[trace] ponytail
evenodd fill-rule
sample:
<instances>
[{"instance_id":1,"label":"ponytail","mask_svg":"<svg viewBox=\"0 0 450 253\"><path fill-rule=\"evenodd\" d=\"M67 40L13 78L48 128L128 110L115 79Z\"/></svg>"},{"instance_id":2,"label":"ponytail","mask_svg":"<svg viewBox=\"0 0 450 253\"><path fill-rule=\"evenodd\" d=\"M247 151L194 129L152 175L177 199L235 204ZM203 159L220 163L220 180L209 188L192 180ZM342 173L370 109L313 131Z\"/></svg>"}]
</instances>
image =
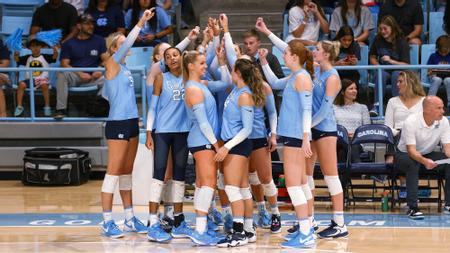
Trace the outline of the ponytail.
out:
<instances>
[{"instance_id":1,"label":"ponytail","mask_svg":"<svg viewBox=\"0 0 450 253\"><path fill-rule=\"evenodd\" d=\"M328 60L331 62L332 62L338 57L340 50L340 42L338 41L334 41L324 40L320 42L322 47L324 51L330 55Z\"/></svg>"},{"instance_id":2,"label":"ponytail","mask_svg":"<svg viewBox=\"0 0 450 253\"><path fill-rule=\"evenodd\" d=\"M260 71L256 65L252 61L245 59L238 59L234 65L235 71L239 71L244 82L246 84L249 86L252 92L252 98L255 104L255 106L260 107L264 106L266 100L266 96L263 87L263 79Z\"/></svg>"},{"instance_id":3,"label":"ponytail","mask_svg":"<svg viewBox=\"0 0 450 253\"><path fill-rule=\"evenodd\" d=\"M312 52L305 47L303 43L298 40L291 40L288 44L289 47L291 51L291 54L294 54L298 56L300 66L304 66L304 67L311 77L312 79L314 78L314 74L313 59Z\"/></svg>"},{"instance_id":4,"label":"ponytail","mask_svg":"<svg viewBox=\"0 0 450 253\"><path fill-rule=\"evenodd\" d=\"M192 50L190 51L185 51L182 53L181 60L182 58L181 66L183 79L183 83L186 83L189 78L189 73L188 64L190 63L194 63L194 62L200 54L198 51Z\"/></svg>"},{"instance_id":5,"label":"ponytail","mask_svg":"<svg viewBox=\"0 0 450 253\"><path fill-rule=\"evenodd\" d=\"M314 64L312 52L307 49L306 55L305 66L306 71L308 72L312 80L313 78L314 80Z\"/></svg>"}]
</instances>

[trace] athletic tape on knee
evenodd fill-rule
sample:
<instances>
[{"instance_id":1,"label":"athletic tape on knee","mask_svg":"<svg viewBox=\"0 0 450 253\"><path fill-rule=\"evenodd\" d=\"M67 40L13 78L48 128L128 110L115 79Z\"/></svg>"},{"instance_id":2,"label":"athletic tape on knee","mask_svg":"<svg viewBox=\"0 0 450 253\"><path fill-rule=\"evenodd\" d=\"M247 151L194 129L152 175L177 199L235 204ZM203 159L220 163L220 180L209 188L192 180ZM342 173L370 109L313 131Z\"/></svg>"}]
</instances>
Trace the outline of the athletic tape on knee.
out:
<instances>
[{"instance_id":1,"label":"athletic tape on knee","mask_svg":"<svg viewBox=\"0 0 450 253\"><path fill-rule=\"evenodd\" d=\"M217 184L217 188L220 190L224 190L225 189L224 178L224 174L220 172L218 174Z\"/></svg>"},{"instance_id":2,"label":"athletic tape on knee","mask_svg":"<svg viewBox=\"0 0 450 253\"><path fill-rule=\"evenodd\" d=\"M106 193L110 193L113 194L115 190L115 188L119 179L119 176L113 175L105 174L104 180L102 186L102 192Z\"/></svg>"},{"instance_id":3,"label":"athletic tape on knee","mask_svg":"<svg viewBox=\"0 0 450 253\"><path fill-rule=\"evenodd\" d=\"M273 179L267 184L262 184L264 192L264 195L267 197L271 197L277 195L278 191L275 184L274 183Z\"/></svg>"},{"instance_id":4,"label":"athletic tape on knee","mask_svg":"<svg viewBox=\"0 0 450 253\"><path fill-rule=\"evenodd\" d=\"M182 203L184 199L185 189L185 182L183 181L172 180L172 203Z\"/></svg>"},{"instance_id":5,"label":"athletic tape on knee","mask_svg":"<svg viewBox=\"0 0 450 253\"><path fill-rule=\"evenodd\" d=\"M325 179L329 191L331 196L337 195L343 192L341 183L339 177L340 176L324 176L324 181Z\"/></svg>"},{"instance_id":6,"label":"athletic tape on knee","mask_svg":"<svg viewBox=\"0 0 450 253\"><path fill-rule=\"evenodd\" d=\"M160 180L152 178L154 179L151 179L149 190L150 189L149 201L151 202L158 203L158 205L161 201L161 196L164 184L164 182Z\"/></svg>"},{"instance_id":7,"label":"athletic tape on knee","mask_svg":"<svg viewBox=\"0 0 450 253\"><path fill-rule=\"evenodd\" d=\"M165 203L173 203L173 199L172 188L173 182L172 180L168 180L164 185L162 195L162 201Z\"/></svg>"},{"instance_id":8,"label":"athletic tape on knee","mask_svg":"<svg viewBox=\"0 0 450 253\"><path fill-rule=\"evenodd\" d=\"M308 181L308 185L309 185L311 191L315 189L315 185L313 176L307 176Z\"/></svg>"},{"instance_id":9,"label":"athletic tape on knee","mask_svg":"<svg viewBox=\"0 0 450 253\"><path fill-rule=\"evenodd\" d=\"M261 184L258 177L256 170L255 172L249 173L249 181L250 185L257 185Z\"/></svg>"},{"instance_id":10,"label":"athletic tape on knee","mask_svg":"<svg viewBox=\"0 0 450 253\"><path fill-rule=\"evenodd\" d=\"M198 197L194 197L195 201L194 204L194 208L199 211L207 213L211 204L211 201L213 197L214 193L214 189L210 187L206 186L202 186L197 192Z\"/></svg>"},{"instance_id":11,"label":"athletic tape on knee","mask_svg":"<svg viewBox=\"0 0 450 253\"><path fill-rule=\"evenodd\" d=\"M240 191L240 188L235 186L230 185L226 185L224 190L225 190L226 193L228 198L231 203L236 201L241 200L243 199L242 195Z\"/></svg>"},{"instance_id":12,"label":"athletic tape on knee","mask_svg":"<svg viewBox=\"0 0 450 253\"><path fill-rule=\"evenodd\" d=\"M291 186L293 187L288 187L287 190L291 199L292 204L294 207L297 206L307 204L307 202L306 198L304 194L301 186Z\"/></svg>"},{"instance_id":13,"label":"athletic tape on knee","mask_svg":"<svg viewBox=\"0 0 450 253\"><path fill-rule=\"evenodd\" d=\"M245 200L252 199L252 195L251 192L250 187L246 187L248 188L240 188L241 196L242 194L242 199Z\"/></svg>"},{"instance_id":14,"label":"athletic tape on knee","mask_svg":"<svg viewBox=\"0 0 450 253\"><path fill-rule=\"evenodd\" d=\"M128 175L120 175L119 178L119 190L127 191L131 191L132 189L132 175L130 174L126 174Z\"/></svg>"},{"instance_id":15,"label":"athletic tape on knee","mask_svg":"<svg viewBox=\"0 0 450 253\"><path fill-rule=\"evenodd\" d=\"M301 186L304 193L305 197L307 201L312 199L313 197L311 190L308 184L305 184Z\"/></svg>"}]
</instances>

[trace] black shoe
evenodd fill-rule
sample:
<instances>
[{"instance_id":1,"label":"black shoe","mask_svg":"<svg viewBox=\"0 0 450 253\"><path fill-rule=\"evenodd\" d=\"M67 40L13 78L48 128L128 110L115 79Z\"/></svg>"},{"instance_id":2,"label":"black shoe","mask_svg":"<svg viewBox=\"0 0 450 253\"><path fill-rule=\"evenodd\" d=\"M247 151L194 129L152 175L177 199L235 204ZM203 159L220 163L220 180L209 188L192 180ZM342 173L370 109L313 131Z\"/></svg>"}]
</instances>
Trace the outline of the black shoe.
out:
<instances>
[{"instance_id":1,"label":"black shoe","mask_svg":"<svg viewBox=\"0 0 450 253\"><path fill-rule=\"evenodd\" d=\"M67 116L67 113L65 109L60 109L62 110L56 110L56 111L53 117L54 117L54 119L60 120Z\"/></svg>"},{"instance_id":2,"label":"black shoe","mask_svg":"<svg viewBox=\"0 0 450 253\"><path fill-rule=\"evenodd\" d=\"M230 234L225 238L226 239L220 240L217 244L217 246L221 248L235 247L242 246L248 244L248 239L245 232L234 232Z\"/></svg>"},{"instance_id":3,"label":"black shoe","mask_svg":"<svg viewBox=\"0 0 450 253\"><path fill-rule=\"evenodd\" d=\"M319 238L344 238L348 237L348 231L346 225L340 226L332 220L330 226L318 233L317 234Z\"/></svg>"},{"instance_id":4,"label":"black shoe","mask_svg":"<svg viewBox=\"0 0 450 253\"><path fill-rule=\"evenodd\" d=\"M271 225L270 227L271 233L280 233L281 231L281 219L280 215L272 214L271 219Z\"/></svg>"},{"instance_id":5,"label":"black shoe","mask_svg":"<svg viewBox=\"0 0 450 253\"><path fill-rule=\"evenodd\" d=\"M297 224L299 223L295 224L290 228L286 231L290 234L296 233L299 229L299 224Z\"/></svg>"},{"instance_id":6,"label":"black shoe","mask_svg":"<svg viewBox=\"0 0 450 253\"><path fill-rule=\"evenodd\" d=\"M410 208L407 213L407 215L408 215L410 219L419 220L424 219L424 214L417 208Z\"/></svg>"},{"instance_id":7,"label":"black shoe","mask_svg":"<svg viewBox=\"0 0 450 253\"><path fill-rule=\"evenodd\" d=\"M160 222L161 226L166 233L171 233L172 229L172 228L174 225L174 220L167 216L164 216L161 220Z\"/></svg>"}]
</instances>

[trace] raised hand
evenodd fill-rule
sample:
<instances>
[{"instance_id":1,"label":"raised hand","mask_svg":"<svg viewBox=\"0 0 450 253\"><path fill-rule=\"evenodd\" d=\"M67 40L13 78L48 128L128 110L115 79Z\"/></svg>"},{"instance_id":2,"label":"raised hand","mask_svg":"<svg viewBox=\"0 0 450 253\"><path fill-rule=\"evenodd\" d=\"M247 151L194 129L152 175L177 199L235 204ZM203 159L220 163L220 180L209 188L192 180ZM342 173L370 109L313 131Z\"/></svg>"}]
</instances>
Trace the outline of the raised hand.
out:
<instances>
[{"instance_id":1,"label":"raised hand","mask_svg":"<svg viewBox=\"0 0 450 253\"><path fill-rule=\"evenodd\" d=\"M224 31L225 32L229 32L228 22L228 18L226 14L222 13L223 14L220 14L219 18L220 24L222 27Z\"/></svg>"},{"instance_id":2,"label":"raised hand","mask_svg":"<svg viewBox=\"0 0 450 253\"><path fill-rule=\"evenodd\" d=\"M259 58L262 65L268 64L266 57L267 57L268 51L266 48L260 48L258 51Z\"/></svg>"},{"instance_id":3,"label":"raised hand","mask_svg":"<svg viewBox=\"0 0 450 253\"><path fill-rule=\"evenodd\" d=\"M200 28L201 27L197 26L195 28L190 31L188 35L188 39L192 41L196 40L197 38L200 33Z\"/></svg>"},{"instance_id":4,"label":"raised hand","mask_svg":"<svg viewBox=\"0 0 450 253\"><path fill-rule=\"evenodd\" d=\"M226 65L226 59L225 48L222 46L218 46L215 51L216 51L216 55L220 66Z\"/></svg>"},{"instance_id":5,"label":"raised hand","mask_svg":"<svg viewBox=\"0 0 450 253\"><path fill-rule=\"evenodd\" d=\"M270 31L267 27L262 17L258 17L255 25L255 28L259 31L267 35L269 35L271 32Z\"/></svg>"},{"instance_id":6,"label":"raised hand","mask_svg":"<svg viewBox=\"0 0 450 253\"><path fill-rule=\"evenodd\" d=\"M155 12L155 8L150 8L152 9L145 10L142 16L142 19L144 19L144 21L148 21L149 20L154 16Z\"/></svg>"}]
</instances>

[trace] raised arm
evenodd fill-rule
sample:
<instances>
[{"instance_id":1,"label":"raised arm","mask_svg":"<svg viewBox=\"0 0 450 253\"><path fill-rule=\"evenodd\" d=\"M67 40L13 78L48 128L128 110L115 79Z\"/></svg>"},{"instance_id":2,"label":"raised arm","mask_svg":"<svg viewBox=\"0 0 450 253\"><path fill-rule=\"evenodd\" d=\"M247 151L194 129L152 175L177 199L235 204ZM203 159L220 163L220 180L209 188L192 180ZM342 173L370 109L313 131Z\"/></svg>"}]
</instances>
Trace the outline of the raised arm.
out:
<instances>
[{"instance_id":1,"label":"raised arm","mask_svg":"<svg viewBox=\"0 0 450 253\"><path fill-rule=\"evenodd\" d=\"M288 46L288 44L272 33L267 27L262 17L259 17L257 20L255 27L257 30L263 33L268 36L268 37L275 46L283 52Z\"/></svg>"},{"instance_id":2,"label":"raised arm","mask_svg":"<svg viewBox=\"0 0 450 253\"><path fill-rule=\"evenodd\" d=\"M268 63L266 58L268 51L267 49L259 49L258 53L262 68L267 81L272 88L273 89L277 90L281 90L285 88L290 77L290 76L279 79L274 73L270 67Z\"/></svg>"},{"instance_id":3,"label":"raised arm","mask_svg":"<svg viewBox=\"0 0 450 253\"><path fill-rule=\"evenodd\" d=\"M188 47L191 42L196 40L200 32L200 27L197 26L189 32L188 36L187 36L179 43L175 46L177 48L182 52Z\"/></svg>"}]
</instances>

